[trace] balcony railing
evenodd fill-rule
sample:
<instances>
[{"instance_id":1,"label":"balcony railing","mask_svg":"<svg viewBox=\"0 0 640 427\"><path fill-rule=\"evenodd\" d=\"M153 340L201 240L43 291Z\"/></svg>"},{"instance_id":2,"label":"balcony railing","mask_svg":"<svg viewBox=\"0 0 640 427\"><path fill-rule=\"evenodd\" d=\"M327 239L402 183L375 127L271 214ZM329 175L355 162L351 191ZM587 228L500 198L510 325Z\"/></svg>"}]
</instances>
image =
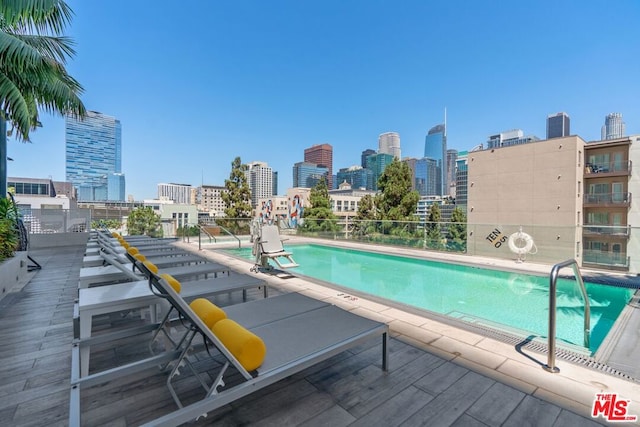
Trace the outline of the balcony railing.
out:
<instances>
[{"instance_id":1,"label":"balcony railing","mask_svg":"<svg viewBox=\"0 0 640 427\"><path fill-rule=\"evenodd\" d=\"M630 264L630 257L628 257L626 253L605 252L596 250L585 250L583 254L583 263L594 264L611 267L624 268L628 268Z\"/></svg>"},{"instance_id":2,"label":"balcony railing","mask_svg":"<svg viewBox=\"0 0 640 427\"><path fill-rule=\"evenodd\" d=\"M583 235L601 235L621 237L629 237L631 232L631 225L623 226L616 226L596 224L585 224L583 227Z\"/></svg>"},{"instance_id":3,"label":"balcony railing","mask_svg":"<svg viewBox=\"0 0 640 427\"><path fill-rule=\"evenodd\" d=\"M614 161L606 163L587 163L585 169L585 175L601 174L618 175L631 175L632 169L632 163L629 159L629 161Z\"/></svg>"},{"instance_id":4,"label":"balcony railing","mask_svg":"<svg viewBox=\"0 0 640 427\"><path fill-rule=\"evenodd\" d=\"M584 195L584 205L611 206L630 206L632 194L627 192L620 192L618 193L604 193L590 194L588 193Z\"/></svg>"}]
</instances>

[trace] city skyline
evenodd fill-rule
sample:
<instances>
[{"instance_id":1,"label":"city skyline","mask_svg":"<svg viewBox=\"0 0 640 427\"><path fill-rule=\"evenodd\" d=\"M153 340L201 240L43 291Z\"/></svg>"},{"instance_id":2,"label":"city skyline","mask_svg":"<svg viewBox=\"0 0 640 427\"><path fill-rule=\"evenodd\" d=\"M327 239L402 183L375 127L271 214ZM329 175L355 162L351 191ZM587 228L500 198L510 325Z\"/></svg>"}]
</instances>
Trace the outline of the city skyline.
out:
<instances>
[{"instance_id":1,"label":"city skyline","mask_svg":"<svg viewBox=\"0 0 640 427\"><path fill-rule=\"evenodd\" d=\"M86 88L82 98L87 108L117 117L123 125L123 172L127 177L127 195L133 194L136 200L155 197L158 182L223 185L236 155L244 162L264 161L280 174L279 193L292 185L291 167L302 159L303 148L326 142L334 147L333 171L359 164L362 150L376 147L380 133L396 131L402 140L402 156L421 158L426 132L442 121L442 111L447 108L447 148L464 151L486 141L489 136L515 128L544 139L548 114L564 111L571 116L571 132L588 141L599 140L604 117L613 111L623 113L627 134L639 133L640 108L635 101L637 51L639 2L624 0L611 9L598 2L540 2L533 4L429 4L412 0L401 5L369 2L305 4L283 1L270 6L259 2L198 4L198 14L188 7L168 17L162 1L154 7L133 3L124 14L117 4L69 1L76 15L66 33L76 41L77 54L67 69ZM42 114L43 127L32 133L32 145L9 140L8 175L64 180L64 119ZM486 22L508 22L524 18L536 31L487 31ZM175 28L175 22L190 22L178 34L165 28ZM602 57L619 57L619 63L602 62ZM375 22L391 22L383 32ZM438 20L425 21L430 15Z\"/></svg>"}]
</instances>

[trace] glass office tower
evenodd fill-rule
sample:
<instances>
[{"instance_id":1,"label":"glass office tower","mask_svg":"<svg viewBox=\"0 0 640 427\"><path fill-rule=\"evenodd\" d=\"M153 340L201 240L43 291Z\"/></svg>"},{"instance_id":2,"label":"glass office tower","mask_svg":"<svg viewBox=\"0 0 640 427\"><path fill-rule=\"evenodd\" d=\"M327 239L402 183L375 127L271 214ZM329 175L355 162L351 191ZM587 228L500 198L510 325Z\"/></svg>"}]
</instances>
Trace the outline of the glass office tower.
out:
<instances>
[{"instance_id":1,"label":"glass office tower","mask_svg":"<svg viewBox=\"0 0 640 427\"><path fill-rule=\"evenodd\" d=\"M441 196L449 192L444 189L449 187L446 174L446 163L445 165L447 148L446 125L444 124L439 124L430 129L425 139L425 144L424 157L432 159L436 161L436 167L438 168L437 175L439 175L439 183L426 183L426 189L435 188L435 194L427 194L430 195L439 195Z\"/></svg>"},{"instance_id":2,"label":"glass office tower","mask_svg":"<svg viewBox=\"0 0 640 427\"><path fill-rule=\"evenodd\" d=\"M78 191L78 201L104 201L111 200L110 197L118 197L115 201L124 201L125 183L121 168L122 155L121 140L121 126L120 121L110 116L94 111L88 111L86 118L80 119L70 116L66 117L65 135L66 145L65 158L66 178Z\"/></svg>"}]
</instances>

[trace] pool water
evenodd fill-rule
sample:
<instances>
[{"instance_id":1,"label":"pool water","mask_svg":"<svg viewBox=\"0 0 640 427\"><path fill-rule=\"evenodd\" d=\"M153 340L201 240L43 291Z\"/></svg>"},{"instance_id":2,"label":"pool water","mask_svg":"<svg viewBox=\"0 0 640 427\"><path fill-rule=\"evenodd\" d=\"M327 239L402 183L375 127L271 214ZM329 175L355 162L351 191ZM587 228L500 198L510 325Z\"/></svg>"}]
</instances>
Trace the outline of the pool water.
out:
<instances>
[{"instance_id":1,"label":"pool water","mask_svg":"<svg viewBox=\"0 0 640 427\"><path fill-rule=\"evenodd\" d=\"M293 258L300 266L290 271L403 304L453 317L468 322L523 333L545 338L548 332L549 277L544 277L377 253L318 245L291 245L286 248L293 253ZM592 355L602 342L622 310L633 295L633 290L590 283L585 283L591 306L591 331L589 351ZM584 302L575 280L557 279L557 340L584 348ZM250 247L227 251L233 254L253 260Z\"/></svg>"}]
</instances>

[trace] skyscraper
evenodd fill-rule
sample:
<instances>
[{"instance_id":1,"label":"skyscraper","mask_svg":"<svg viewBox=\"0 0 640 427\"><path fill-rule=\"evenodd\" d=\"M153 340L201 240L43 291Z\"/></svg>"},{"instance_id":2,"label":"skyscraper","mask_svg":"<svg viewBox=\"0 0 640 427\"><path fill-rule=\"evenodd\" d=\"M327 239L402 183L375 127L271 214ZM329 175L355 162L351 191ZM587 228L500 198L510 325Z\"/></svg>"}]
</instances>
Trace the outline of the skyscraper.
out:
<instances>
[{"instance_id":1,"label":"skyscraper","mask_svg":"<svg viewBox=\"0 0 640 427\"><path fill-rule=\"evenodd\" d=\"M446 129L446 124L440 124L431 128L425 138L425 144L424 157L435 160L440 178L440 183L437 187L436 194L428 194L431 195L441 195L446 194L445 188L448 186L446 172L446 167L445 163L446 159L447 144ZM427 183L426 188L434 188L432 183Z\"/></svg>"},{"instance_id":2,"label":"skyscraper","mask_svg":"<svg viewBox=\"0 0 640 427\"><path fill-rule=\"evenodd\" d=\"M261 199L272 197L274 188L273 183L274 175L271 166L270 168L266 162L260 162L252 162L248 164L248 168L245 172L251 192L251 197L252 207L254 208L258 205L258 200Z\"/></svg>"},{"instance_id":3,"label":"skyscraper","mask_svg":"<svg viewBox=\"0 0 640 427\"><path fill-rule=\"evenodd\" d=\"M294 163L293 170L293 187L300 187L311 188L315 187L320 180L324 178L328 184L328 169L323 166L319 166L314 163L302 162Z\"/></svg>"},{"instance_id":4,"label":"skyscraper","mask_svg":"<svg viewBox=\"0 0 640 427\"><path fill-rule=\"evenodd\" d=\"M352 167L340 169L337 174L337 184L339 185L346 181L354 189L360 189L373 190L373 173L371 170L357 166L350 166Z\"/></svg>"},{"instance_id":5,"label":"skyscraper","mask_svg":"<svg viewBox=\"0 0 640 427\"><path fill-rule=\"evenodd\" d=\"M401 159L400 138L399 134L395 132L387 132L379 135L378 142L379 146L378 153L387 154L392 155L399 160Z\"/></svg>"},{"instance_id":6,"label":"skyscraper","mask_svg":"<svg viewBox=\"0 0 640 427\"><path fill-rule=\"evenodd\" d=\"M317 144L304 150L304 162L313 163L319 166L327 167L328 171L328 189L333 189L333 171L332 166L333 162L332 158L333 150L331 144Z\"/></svg>"},{"instance_id":7,"label":"skyscraper","mask_svg":"<svg viewBox=\"0 0 640 427\"><path fill-rule=\"evenodd\" d=\"M622 119L622 113L610 113L605 118L605 123L601 129L601 139L606 140L620 138L625 136L625 124Z\"/></svg>"},{"instance_id":8,"label":"skyscraper","mask_svg":"<svg viewBox=\"0 0 640 427\"><path fill-rule=\"evenodd\" d=\"M366 169L370 170L372 173L372 186L371 190L378 191L377 181L383 173L387 166L393 162L394 156L389 154L379 153L367 157L367 165Z\"/></svg>"},{"instance_id":9,"label":"skyscraper","mask_svg":"<svg viewBox=\"0 0 640 427\"><path fill-rule=\"evenodd\" d=\"M549 115L547 119L546 134L546 138L548 139L552 138L570 136L570 119L568 115L564 112L560 112L556 114Z\"/></svg>"},{"instance_id":10,"label":"skyscraper","mask_svg":"<svg viewBox=\"0 0 640 427\"><path fill-rule=\"evenodd\" d=\"M124 186L125 182L121 169L122 154L121 141L121 126L120 121L110 116L94 111L88 111L87 116L83 119L67 116L65 122L65 138L66 142L65 157L66 179L78 190L78 201L102 201L111 200L110 197L118 197L117 201L124 201L125 190Z\"/></svg>"},{"instance_id":11,"label":"skyscraper","mask_svg":"<svg viewBox=\"0 0 640 427\"><path fill-rule=\"evenodd\" d=\"M367 149L361 152L361 166L362 168L366 168L367 162L366 163L366 158L371 155L376 154L376 150L371 149Z\"/></svg>"},{"instance_id":12,"label":"skyscraper","mask_svg":"<svg viewBox=\"0 0 640 427\"><path fill-rule=\"evenodd\" d=\"M451 191L451 187L455 187L456 183L456 164L458 156L458 151L454 149L448 149L446 153L446 168L447 184L444 195L452 195Z\"/></svg>"}]
</instances>

